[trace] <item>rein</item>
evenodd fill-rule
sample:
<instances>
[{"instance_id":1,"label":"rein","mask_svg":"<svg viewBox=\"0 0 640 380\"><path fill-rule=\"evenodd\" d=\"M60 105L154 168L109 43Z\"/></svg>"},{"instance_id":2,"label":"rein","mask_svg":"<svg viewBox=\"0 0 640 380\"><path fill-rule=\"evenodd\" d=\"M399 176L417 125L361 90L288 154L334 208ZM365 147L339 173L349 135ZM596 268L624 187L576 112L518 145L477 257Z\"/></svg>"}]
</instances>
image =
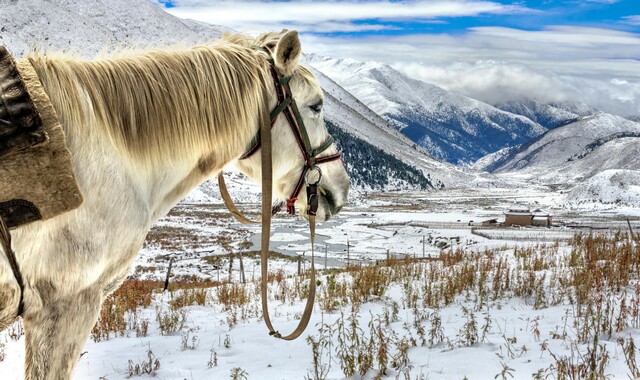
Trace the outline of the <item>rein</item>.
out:
<instances>
[{"instance_id":1,"label":"rein","mask_svg":"<svg viewBox=\"0 0 640 380\"><path fill-rule=\"evenodd\" d=\"M17 260L15 253L11 246L11 234L3 218L0 216L0 243L1 243L6 256L9 262L11 269L20 289L20 296L17 316L22 316L24 312L24 282Z\"/></svg>"},{"instance_id":2,"label":"rein","mask_svg":"<svg viewBox=\"0 0 640 380\"><path fill-rule=\"evenodd\" d=\"M250 149L241 156L240 160L253 156L257 151L261 149L262 201L262 215L260 219L254 221L244 216L233 203L227 189L222 172L217 176L222 197L231 214L240 222L246 224L255 224L262 223L261 248L261 292L263 316L270 335L285 340L292 340L300 336L304 331L309 323L314 303L316 291L316 282L314 258L315 254L315 220L318 207L318 185L322 177L322 172L317 165L337 160L342 156L340 152L324 157L316 157L321 153L328 149L334 141L332 135L318 148L312 149L307 130L293 97L289 83L291 76L280 77L275 69L274 60L269 58L270 67L275 86L279 104L269 113L265 107L258 133L253 140ZM296 139L297 144L305 160L305 165L290 198L287 201L287 209L290 214L295 214L295 203L304 184L306 183L308 205L307 209L310 231L310 237L312 250L309 295L299 324L291 334L284 336L274 329L269 316L267 290L268 264L272 209L272 191L273 187L271 129L282 112L285 116ZM316 171L318 175L317 181L309 183L309 175L312 171ZM268 52L265 48L257 47L256 50ZM268 98L266 88L263 97Z\"/></svg>"}]
</instances>

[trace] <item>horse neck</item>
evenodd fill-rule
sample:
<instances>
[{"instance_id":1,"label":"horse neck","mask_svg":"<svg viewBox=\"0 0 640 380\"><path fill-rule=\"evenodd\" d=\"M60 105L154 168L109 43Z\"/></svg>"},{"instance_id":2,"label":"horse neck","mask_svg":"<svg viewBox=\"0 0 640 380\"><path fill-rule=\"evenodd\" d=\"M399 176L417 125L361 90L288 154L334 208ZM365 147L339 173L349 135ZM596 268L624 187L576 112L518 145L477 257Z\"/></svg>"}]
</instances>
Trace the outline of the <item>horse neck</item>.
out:
<instances>
[{"instance_id":1,"label":"horse neck","mask_svg":"<svg viewBox=\"0 0 640 380\"><path fill-rule=\"evenodd\" d=\"M198 87L190 90L207 92L195 94L195 98L201 97L207 100L180 107L175 94L151 88L157 78L150 77L127 85L136 87L132 91L152 93L151 99L129 95L120 97L111 95L110 90L90 81L104 74L104 67L91 61L79 62L31 59L50 97L65 130L78 182L87 204L96 203L102 208L105 203L135 211L137 216L151 223L164 214L192 189L243 153L258 128L258 106L246 115L234 109L249 103L264 104L262 94L231 100L218 96L209 88ZM217 107L233 114L231 120L226 120L224 115L214 115L208 108L210 102L223 102ZM176 69L171 75L185 75L185 78L173 78L174 82L193 83L192 73ZM213 80L219 85L221 78L201 78L205 82ZM112 70L127 69L126 61ZM195 137L183 137L181 133L190 134L196 129ZM145 146L145 139L153 140L153 146ZM135 129L139 135L131 131L127 127ZM237 124L231 127L224 122ZM119 133L132 135L122 137ZM146 112L146 118L139 116ZM132 119L140 122L134 125ZM155 111L162 115L152 115Z\"/></svg>"}]
</instances>

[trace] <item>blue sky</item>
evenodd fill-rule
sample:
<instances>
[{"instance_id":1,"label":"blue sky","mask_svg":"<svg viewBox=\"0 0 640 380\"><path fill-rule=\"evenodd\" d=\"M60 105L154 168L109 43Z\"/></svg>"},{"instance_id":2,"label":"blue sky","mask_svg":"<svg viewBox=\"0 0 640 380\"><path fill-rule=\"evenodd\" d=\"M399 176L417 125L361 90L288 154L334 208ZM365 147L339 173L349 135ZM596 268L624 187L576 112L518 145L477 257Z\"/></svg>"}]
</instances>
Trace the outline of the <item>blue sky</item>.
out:
<instances>
[{"instance_id":1,"label":"blue sky","mask_svg":"<svg viewBox=\"0 0 640 380\"><path fill-rule=\"evenodd\" d=\"M640 0L423 0L269 1L253 0L223 1L187 0L155 0L171 14L227 27L250 34L286 28L300 31L304 51L336 57L385 62L412 76L490 103L494 103L524 96L547 102L574 100L582 101L607 111L625 115L640 114Z\"/></svg>"},{"instance_id":2,"label":"blue sky","mask_svg":"<svg viewBox=\"0 0 640 380\"><path fill-rule=\"evenodd\" d=\"M437 33L460 34L473 27L490 26L499 26L529 30L538 30L550 25L586 26L636 32L640 32L640 1L636 0L530 0L512 1L504 0L482 1L335 1L232 1L164 0L157 1L174 13L183 10L196 9L201 12L199 19L208 18L221 22L226 21L224 17L217 18L207 13L215 13L216 7L235 8L240 19L249 4L266 4L275 14L268 17L292 26L304 22L304 18L288 20L283 9L315 4L322 4L329 8L334 7L338 13L339 4L358 4L357 8L370 8L384 3L392 8L417 8L417 4L460 3L463 8L467 5L486 5L475 10L471 6L466 15L460 10L417 12L413 15L395 15L393 11L383 10L374 13L376 17L368 17L355 11L349 15L327 16L324 21L348 21L355 25L372 25L385 27L381 30L371 30L353 31L336 29L329 31L309 31L309 33L324 35L340 34L353 36L382 35L396 35L422 33ZM228 20L237 25L243 25L242 20L235 17ZM258 16L258 20L247 18L246 22L266 19ZM385 12L389 12L390 16L385 18ZM281 18L276 13L282 13Z\"/></svg>"}]
</instances>

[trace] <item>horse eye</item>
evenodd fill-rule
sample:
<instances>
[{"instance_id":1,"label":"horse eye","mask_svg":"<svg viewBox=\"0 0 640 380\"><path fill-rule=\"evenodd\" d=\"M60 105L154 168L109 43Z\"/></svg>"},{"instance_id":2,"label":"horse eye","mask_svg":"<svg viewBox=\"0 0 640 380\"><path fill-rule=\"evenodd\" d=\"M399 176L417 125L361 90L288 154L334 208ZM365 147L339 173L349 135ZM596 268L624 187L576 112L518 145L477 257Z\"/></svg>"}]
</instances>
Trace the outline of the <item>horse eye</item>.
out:
<instances>
[{"instance_id":1,"label":"horse eye","mask_svg":"<svg viewBox=\"0 0 640 380\"><path fill-rule=\"evenodd\" d=\"M309 108L315 113L320 113L322 109L323 105L323 103L322 101L310 106Z\"/></svg>"}]
</instances>

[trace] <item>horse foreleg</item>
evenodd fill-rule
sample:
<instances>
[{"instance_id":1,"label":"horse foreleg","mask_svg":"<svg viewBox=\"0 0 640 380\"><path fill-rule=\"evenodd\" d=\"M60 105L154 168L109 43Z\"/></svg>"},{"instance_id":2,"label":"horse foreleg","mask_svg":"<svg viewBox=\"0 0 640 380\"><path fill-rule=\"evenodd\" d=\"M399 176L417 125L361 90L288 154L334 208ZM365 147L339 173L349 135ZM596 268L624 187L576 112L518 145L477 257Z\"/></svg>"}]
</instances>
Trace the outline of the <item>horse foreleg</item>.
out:
<instances>
[{"instance_id":1,"label":"horse foreleg","mask_svg":"<svg viewBox=\"0 0 640 380\"><path fill-rule=\"evenodd\" d=\"M54 287L44 290L42 286L39 290L43 301L42 308L33 312L28 310L24 318L26 341L25 379L30 380L66 380L70 379L74 368L79 359L82 347L86 341L97 318L101 302L100 292L94 289L84 290L78 294L61 297L56 297Z\"/></svg>"}]
</instances>

